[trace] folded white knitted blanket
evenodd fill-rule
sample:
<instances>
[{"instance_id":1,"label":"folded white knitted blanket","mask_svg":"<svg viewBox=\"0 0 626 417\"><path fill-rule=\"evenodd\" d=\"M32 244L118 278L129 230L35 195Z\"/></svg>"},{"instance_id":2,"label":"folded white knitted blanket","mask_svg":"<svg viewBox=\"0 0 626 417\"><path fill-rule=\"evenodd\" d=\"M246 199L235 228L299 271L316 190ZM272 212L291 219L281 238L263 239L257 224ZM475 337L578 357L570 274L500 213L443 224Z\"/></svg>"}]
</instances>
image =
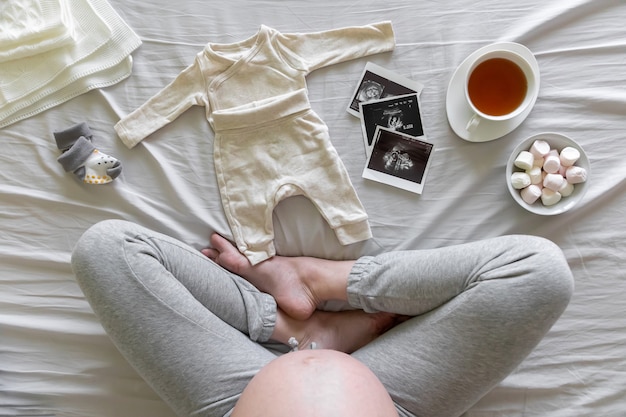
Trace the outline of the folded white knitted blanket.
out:
<instances>
[{"instance_id":1,"label":"folded white knitted blanket","mask_svg":"<svg viewBox=\"0 0 626 417\"><path fill-rule=\"evenodd\" d=\"M115 11L106 0L65 0L69 6L69 10L74 24L74 41L67 45L36 55L6 62L0 63L0 128L31 116L92 89L111 85L120 81L130 75L131 69L129 56L141 43L140 39Z\"/></svg>"},{"instance_id":2,"label":"folded white knitted blanket","mask_svg":"<svg viewBox=\"0 0 626 417\"><path fill-rule=\"evenodd\" d=\"M0 5L0 62L8 61L38 54L66 45L73 41L74 28L67 0L1 0Z\"/></svg>"}]
</instances>

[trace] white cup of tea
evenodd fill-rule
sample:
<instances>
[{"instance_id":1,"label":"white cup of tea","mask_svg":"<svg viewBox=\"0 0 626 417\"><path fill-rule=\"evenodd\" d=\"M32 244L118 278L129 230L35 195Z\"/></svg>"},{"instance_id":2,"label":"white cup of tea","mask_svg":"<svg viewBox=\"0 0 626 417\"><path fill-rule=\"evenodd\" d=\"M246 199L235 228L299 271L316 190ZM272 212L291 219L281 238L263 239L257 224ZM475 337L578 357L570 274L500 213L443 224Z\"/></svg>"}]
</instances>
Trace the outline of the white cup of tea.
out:
<instances>
[{"instance_id":1,"label":"white cup of tea","mask_svg":"<svg viewBox=\"0 0 626 417\"><path fill-rule=\"evenodd\" d=\"M466 130L470 132L476 129L482 120L499 121L505 121L515 118L531 106L538 93L538 84L536 75L529 61L522 56L510 50L501 49L487 52L477 57L469 67L465 80L465 97L473 113L466 126Z\"/></svg>"}]
</instances>

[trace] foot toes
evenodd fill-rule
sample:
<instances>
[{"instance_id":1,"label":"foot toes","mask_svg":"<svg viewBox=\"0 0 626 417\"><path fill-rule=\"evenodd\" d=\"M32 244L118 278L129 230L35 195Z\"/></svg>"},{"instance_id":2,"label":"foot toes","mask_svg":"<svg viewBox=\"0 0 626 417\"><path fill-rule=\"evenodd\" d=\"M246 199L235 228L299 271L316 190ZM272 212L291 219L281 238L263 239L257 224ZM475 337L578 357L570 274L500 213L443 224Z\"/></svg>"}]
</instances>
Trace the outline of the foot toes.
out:
<instances>
[{"instance_id":1,"label":"foot toes","mask_svg":"<svg viewBox=\"0 0 626 417\"><path fill-rule=\"evenodd\" d=\"M212 247L220 253L234 250L235 248L232 243L217 233L213 233L210 238L210 242Z\"/></svg>"},{"instance_id":2,"label":"foot toes","mask_svg":"<svg viewBox=\"0 0 626 417\"><path fill-rule=\"evenodd\" d=\"M210 248L204 248L206 249L202 249L201 252L203 254L210 259L214 261L216 260L218 255L218 251L214 249Z\"/></svg>"}]
</instances>

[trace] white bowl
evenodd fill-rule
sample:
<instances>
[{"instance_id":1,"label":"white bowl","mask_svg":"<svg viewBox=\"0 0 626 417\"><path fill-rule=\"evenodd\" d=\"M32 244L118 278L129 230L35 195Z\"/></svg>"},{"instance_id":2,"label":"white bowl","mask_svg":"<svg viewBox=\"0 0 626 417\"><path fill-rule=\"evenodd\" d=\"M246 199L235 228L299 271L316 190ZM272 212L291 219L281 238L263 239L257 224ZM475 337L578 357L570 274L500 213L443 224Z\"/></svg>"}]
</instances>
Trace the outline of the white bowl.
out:
<instances>
[{"instance_id":1,"label":"white bowl","mask_svg":"<svg viewBox=\"0 0 626 417\"><path fill-rule=\"evenodd\" d=\"M508 160L506 167L506 178L507 186L514 200L522 207L530 212L540 215L555 215L563 213L573 208L583 197L589 187L590 175L590 164L587 156L583 149L572 139L561 134L548 132L535 135L528 138L516 146ZM574 189L571 195L564 197L557 203L550 206L545 206L539 198L535 203L531 204L526 203L522 198L520 194L520 190L514 188L511 183L511 176L513 172L522 171L513 164L520 152L529 150L536 139L544 140L550 144L551 149L555 149L559 151L568 146L575 148L580 152L580 158L574 165L584 168L587 172L587 179L584 183L575 184Z\"/></svg>"}]
</instances>

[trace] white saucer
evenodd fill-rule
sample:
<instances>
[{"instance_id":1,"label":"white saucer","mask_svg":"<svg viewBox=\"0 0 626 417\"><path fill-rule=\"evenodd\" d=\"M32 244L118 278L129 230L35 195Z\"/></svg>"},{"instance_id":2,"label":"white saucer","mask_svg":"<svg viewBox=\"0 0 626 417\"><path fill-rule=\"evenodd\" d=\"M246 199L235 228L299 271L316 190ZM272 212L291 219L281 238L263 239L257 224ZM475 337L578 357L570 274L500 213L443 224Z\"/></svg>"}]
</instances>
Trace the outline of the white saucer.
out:
<instances>
[{"instance_id":1,"label":"white saucer","mask_svg":"<svg viewBox=\"0 0 626 417\"><path fill-rule=\"evenodd\" d=\"M456 134L463 139L472 142L484 142L497 139L509 133L519 126L530 113L537 99L537 94L533 98L530 106L519 115L511 120L496 122L488 120L481 120L480 124L471 132L466 131L466 126L473 114L465 98L464 88L465 76L471 61L478 55L495 49L506 49L517 53L527 59L535 73L538 91L540 76L539 66L533 53L523 45L510 42L500 42L485 46L474 52L461 63L454 73L449 84L446 99L447 118L451 127Z\"/></svg>"}]
</instances>

